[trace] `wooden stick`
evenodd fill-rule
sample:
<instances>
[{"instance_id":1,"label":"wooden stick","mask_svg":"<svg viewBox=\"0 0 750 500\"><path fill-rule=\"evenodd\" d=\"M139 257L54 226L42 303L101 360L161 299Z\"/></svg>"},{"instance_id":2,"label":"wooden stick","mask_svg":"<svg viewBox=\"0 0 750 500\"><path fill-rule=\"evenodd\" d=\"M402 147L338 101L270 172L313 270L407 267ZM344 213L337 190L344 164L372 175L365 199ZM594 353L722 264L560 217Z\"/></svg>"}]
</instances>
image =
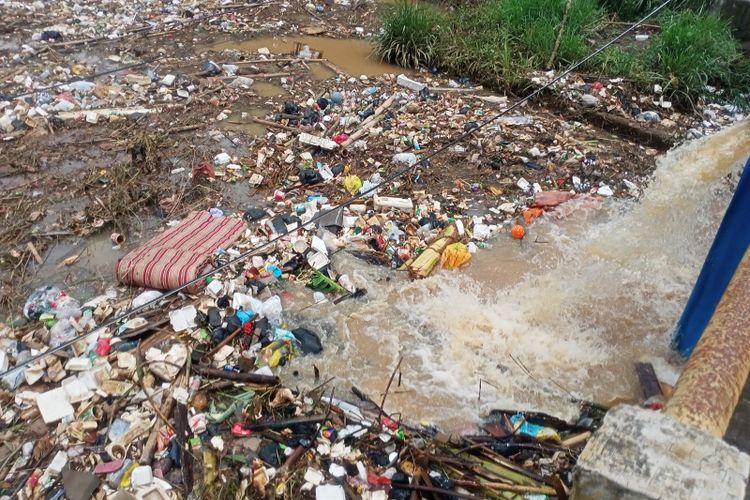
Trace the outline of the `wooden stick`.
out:
<instances>
[{"instance_id":1,"label":"wooden stick","mask_svg":"<svg viewBox=\"0 0 750 500\"><path fill-rule=\"evenodd\" d=\"M399 488L435 493L453 497L471 500L481 500L481 497L440 488L413 484L393 484L392 487Z\"/></svg>"},{"instance_id":2,"label":"wooden stick","mask_svg":"<svg viewBox=\"0 0 750 500\"><path fill-rule=\"evenodd\" d=\"M480 482L468 480L460 480L458 479L453 482L460 486L493 489L521 493L536 493L550 495L554 495L555 493L553 488L547 487L540 487L517 485L499 482L492 482L484 481Z\"/></svg>"},{"instance_id":3,"label":"wooden stick","mask_svg":"<svg viewBox=\"0 0 750 500\"><path fill-rule=\"evenodd\" d=\"M190 125L174 128L167 131L167 134L175 134L184 132L198 129L205 126L205 124L193 124L195 125Z\"/></svg>"},{"instance_id":4,"label":"wooden stick","mask_svg":"<svg viewBox=\"0 0 750 500\"><path fill-rule=\"evenodd\" d=\"M220 342L214 347L203 355L200 360L202 360L206 357L210 365L210 359L223 347L229 343L243 330L243 326L240 326L234 331L229 334L225 339Z\"/></svg>"},{"instance_id":5,"label":"wooden stick","mask_svg":"<svg viewBox=\"0 0 750 500\"><path fill-rule=\"evenodd\" d=\"M254 431L266 429L283 429L291 426L300 424L319 423L323 422L328 418L324 415L313 415L306 417L298 417L273 421L257 421L247 424L244 428Z\"/></svg>"},{"instance_id":6,"label":"wooden stick","mask_svg":"<svg viewBox=\"0 0 750 500\"><path fill-rule=\"evenodd\" d=\"M145 444L138 462L143 465L147 465L152 462L159 432L164 424L160 421L157 421ZM172 413L175 401L171 390L162 406L161 413L165 415L169 415ZM176 387L180 386L179 379L178 377L178 383Z\"/></svg>"},{"instance_id":7,"label":"wooden stick","mask_svg":"<svg viewBox=\"0 0 750 500\"><path fill-rule=\"evenodd\" d=\"M37 264L41 265L44 263L44 259L41 257L33 243L29 241L28 243L27 241L27 247L29 251L30 251L37 263Z\"/></svg>"},{"instance_id":8,"label":"wooden stick","mask_svg":"<svg viewBox=\"0 0 750 500\"><path fill-rule=\"evenodd\" d=\"M632 26L637 23L633 22L610 21L605 24L608 25L615 25ZM640 24L639 27L657 29L661 29L661 26L652 24Z\"/></svg>"},{"instance_id":9,"label":"wooden stick","mask_svg":"<svg viewBox=\"0 0 750 500\"><path fill-rule=\"evenodd\" d=\"M264 385L274 385L279 383L278 377L274 376L263 375L252 373L238 373L203 367L202 366L193 364L191 369L200 375L203 375L209 377L235 381L235 382L259 384Z\"/></svg>"},{"instance_id":10,"label":"wooden stick","mask_svg":"<svg viewBox=\"0 0 750 500\"><path fill-rule=\"evenodd\" d=\"M398 362L391 375L384 393L381 402L378 415L378 423L379 425L384 411L384 405L390 388L396 373L398 370L403 360L403 357L400 357Z\"/></svg>"},{"instance_id":11,"label":"wooden stick","mask_svg":"<svg viewBox=\"0 0 750 500\"><path fill-rule=\"evenodd\" d=\"M347 147L365 133L370 125L374 124L379 117L392 105L396 98L397 94L393 94L375 110L374 114L369 117L361 124L360 129L353 133L347 140L342 143L343 148Z\"/></svg>"},{"instance_id":12,"label":"wooden stick","mask_svg":"<svg viewBox=\"0 0 750 500\"><path fill-rule=\"evenodd\" d=\"M243 65L259 64L263 64L285 62L298 62L302 61L309 62L322 62L326 59L318 58L303 59L301 58L278 58L276 59L259 59L242 61L232 62L222 62L216 64L224 64L240 66Z\"/></svg>"},{"instance_id":13,"label":"wooden stick","mask_svg":"<svg viewBox=\"0 0 750 500\"><path fill-rule=\"evenodd\" d=\"M557 56L563 33L564 32L568 17L572 4L572 0L567 0L565 9L561 23L553 49L548 62L547 67L551 69L554 63Z\"/></svg>"},{"instance_id":14,"label":"wooden stick","mask_svg":"<svg viewBox=\"0 0 750 500\"><path fill-rule=\"evenodd\" d=\"M289 455L283 465L280 467L278 472L282 475L292 467L304 454L308 449L304 446L299 445L295 448L293 452Z\"/></svg>"},{"instance_id":15,"label":"wooden stick","mask_svg":"<svg viewBox=\"0 0 750 500\"><path fill-rule=\"evenodd\" d=\"M483 86L477 86L479 87L465 88L441 87L431 87L428 89L432 92L460 92L458 93L467 92L472 92L479 91L483 90Z\"/></svg>"},{"instance_id":16,"label":"wooden stick","mask_svg":"<svg viewBox=\"0 0 750 500\"><path fill-rule=\"evenodd\" d=\"M592 436L592 431L586 431L584 432L566 439L561 442L562 446L569 447L579 444L585 441Z\"/></svg>"},{"instance_id":17,"label":"wooden stick","mask_svg":"<svg viewBox=\"0 0 750 500\"><path fill-rule=\"evenodd\" d=\"M192 491L194 483L193 468L194 464L193 456L189 449L188 439L191 434L190 427L188 421L188 410L186 405L179 403L174 407L175 437L180 447L180 457L182 465L181 467L185 488L188 493Z\"/></svg>"},{"instance_id":18,"label":"wooden stick","mask_svg":"<svg viewBox=\"0 0 750 500\"><path fill-rule=\"evenodd\" d=\"M257 117L253 117L253 121L260 124L264 125L268 127L277 128L284 130L291 131L289 132L300 133L310 129L302 128L297 128L284 125L275 122L262 119Z\"/></svg>"},{"instance_id":19,"label":"wooden stick","mask_svg":"<svg viewBox=\"0 0 750 500\"><path fill-rule=\"evenodd\" d=\"M255 78L265 78L280 77L289 76L292 74L288 72L278 72L276 73L270 73L248 74L238 74L234 76L225 76L220 78L223 80L227 80L236 78L240 76Z\"/></svg>"},{"instance_id":20,"label":"wooden stick","mask_svg":"<svg viewBox=\"0 0 750 500\"><path fill-rule=\"evenodd\" d=\"M349 74L343 70L326 59L321 59L319 62L327 67L335 73L344 75L349 76Z\"/></svg>"}]
</instances>

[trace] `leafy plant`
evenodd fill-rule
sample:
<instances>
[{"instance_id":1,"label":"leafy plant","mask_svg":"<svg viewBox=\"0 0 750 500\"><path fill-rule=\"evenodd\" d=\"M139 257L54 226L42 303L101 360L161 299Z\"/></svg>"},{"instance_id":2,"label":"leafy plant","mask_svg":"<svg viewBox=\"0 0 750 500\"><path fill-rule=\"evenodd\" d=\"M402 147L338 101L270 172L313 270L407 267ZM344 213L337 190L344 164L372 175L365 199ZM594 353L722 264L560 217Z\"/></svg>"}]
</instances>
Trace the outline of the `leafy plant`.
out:
<instances>
[{"instance_id":1,"label":"leafy plant","mask_svg":"<svg viewBox=\"0 0 750 500\"><path fill-rule=\"evenodd\" d=\"M405 67L417 68L421 65L430 65L436 62L436 49L440 34L440 27L443 20L442 14L435 8L429 5L403 0L385 14L382 20L382 29L380 34L377 38L375 52L380 58Z\"/></svg>"},{"instance_id":2,"label":"leafy plant","mask_svg":"<svg viewBox=\"0 0 750 500\"><path fill-rule=\"evenodd\" d=\"M645 60L645 55L643 49L626 50L618 46L612 46L601 53L589 63L590 69L608 77L621 77L631 79L638 83L646 83L650 78L654 78L654 74L649 70Z\"/></svg>"},{"instance_id":3,"label":"leafy plant","mask_svg":"<svg viewBox=\"0 0 750 500\"><path fill-rule=\"evenodd\" d=\"M490 0L478 13L480 23L487 23L486 29L503 29L518 40L517 48L522 54L536 62L536 66L542 67L548 60L553 50L566 8L566 0ZM602 24L604 12L599 6L596 0L575 0L572 4L564 29L558 54L558 60L561 65L566 65L586 55L590 50L586 42L587 37L593 35Z\"/></svg>"},{"instance_id":4,"label":"leafy plant","mask_svg":"<svg viewBox=\"0 0 750 500\"><path fill-rule=\"evenodd\" d=\"M473 0L465 2L445 0L451 7L451 16L447 17L435 6L406 2L399 3L384 16L382 32L377 41L377 53L383 58L404 66L434 65L498 89L521 91L528 86L531 71L545 69L551 59L558 68L566 67L593 51L592 40L602 40L601 30L607 14L602 5L628 16L640 17L654 8L658 0L574 0L567 17L557 51L555 45L565 14L567 0ZM707 85L718 86L720 98L747 108L750 102L750 62L743 56L728 24L719 17L702 12L708 0L675 0L682 10L667 12L651 22L660 23L661 30L653 36L649 46L610 47L588 63L587 69L606 77L624 77L646 87L658 82L677 105L688 105L705 92Z\"/></svg>"},{"instance_id":5,"label":"leafy plant","mask_svg":"<svg viewBox=\"0 0 750 500\"><path fill-rule=\"evenodd\" d=\"M313 290L327 292L344 292L345 290L342 286L321 272L314 269L311 277L308 283L308 287L312 288Z\"/></svg>"},{"instance_id":6,"label":"leafy plant","mask_svg":"<svg viewBox=\"0 0 750 500\"><path fill-rule=\"evenodd\" d=\"M646 54L653 68L658 74L665 91L684 101L694 99L705 92L706 85L716 85L720 87L732 86L738 79L733 73L734 69L742 63L742 54L728 24L718 17L714 15L689 11L669 12L660 18L662 30L654 39Z\"/></svg>"},{"instance_id":7,"label":"leafy plant","mask_svg":"<svg viewBox=\"0 0 750 500\"><path fill-rule=\"evenodd\" d=\"M632 20L639 20L652 11L661 4L664 0L602 0L602 5L610 11L618 13L623 19ZM671 4L671 8L677 10L683 10L690 9L696 11L702 11L711 6L712 0L677 0Z\"/></svg>"}]
</instances>

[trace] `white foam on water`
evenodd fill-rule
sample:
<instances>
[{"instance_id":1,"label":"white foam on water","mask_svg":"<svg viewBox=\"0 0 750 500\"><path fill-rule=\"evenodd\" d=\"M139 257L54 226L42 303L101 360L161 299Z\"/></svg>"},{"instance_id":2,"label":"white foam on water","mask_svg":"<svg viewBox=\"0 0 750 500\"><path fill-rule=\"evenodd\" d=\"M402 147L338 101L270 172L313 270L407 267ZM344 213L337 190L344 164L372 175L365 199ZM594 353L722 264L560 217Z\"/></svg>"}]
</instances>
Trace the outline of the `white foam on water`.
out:
<instances>
[{"instance_id":1,"label":"white foam on water","mask_svg":"<svg viewBox=\"0 0 750 500\"><path fill-rule=\"evenodd\" d=\"M353 384L379 402L397 358L403 357L400 380L390 389L387 410L401 412L412 421L426 419L453 430L494 408L542 410L569 419L577 413L576 398L606 403L619 399L638 399L639 390L633 367L634 361L655 359L663 369L679 369L680 361L669 348L672 328L680 315L735 186L730 176L741 168L750 153L750 122L745 122L706 139L677 148L660 159L651 183L638 201L608 201L603 210L581 209L562 221L544 217L534 224L522 244L500 236L492 250L479 251L468 270L440 272L428 279L410 283L405 275L369 266L349 256L338 257L335 267L367 283L368 299L312 307L301 312L295 320L323 333L326 349L322 356L296 359L285 375L290 383L290 370L300 370L303 384L311 386L311 364L320 367L323 377L335 376L340 396ZM299 302L309 301L304 292L296 295Z\"/></svg>"}]
</instances>

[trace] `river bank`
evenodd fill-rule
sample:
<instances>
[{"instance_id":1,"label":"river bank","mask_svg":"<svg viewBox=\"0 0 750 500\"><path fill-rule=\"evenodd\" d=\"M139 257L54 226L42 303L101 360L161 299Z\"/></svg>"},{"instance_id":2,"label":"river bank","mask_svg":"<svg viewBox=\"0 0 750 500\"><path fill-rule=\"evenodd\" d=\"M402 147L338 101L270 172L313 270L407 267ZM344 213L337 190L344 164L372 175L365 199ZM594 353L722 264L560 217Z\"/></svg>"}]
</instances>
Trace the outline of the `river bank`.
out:
<instances>
[{"instance_id":1,"label":"river bank","mask_svg":"<svg viewBox=\"0 0 750 500\"><path fill-rule=\"evenodd\" d=\"M364 58L377 6L334 4L319 9L300 4L216 7L187 15L185 8L150 12L146 29L125 19L123 41L91 40L85 49L65 47L65 40L100 37L121 20L106 14L100 27L72 26L54 43L19 52L20 39L4 55L7 92L34 92L6 102L16 118L3 143L2 205L3 335L15 347L7 368L20 364L24 345L42 361L24 367L18 402L7 392L6 430L36 422L22 441L53 431L79 472L90 459L113 465L113 458L88 449L77 455L84 437L72 423L98 422L88 439L121 439L99 415L86 416L87 398L74 414L48 420L36 395L58 387L60 374L78 377L68 363L72 357L91 373L112 364L94 392L109 404L121 397L127 424L190 425L209 456L245 464L230 466L233 487L244 479L258 494L282 484L292 495L305 483L321 487L318 477L300 466L288 482L272 475L285 462L258 455L258 444L237 440L229 451L218 438L249 437L228 423L201 420L209 401L223 409L252 385L231 386L230 394L212 392L221 374L204 372L195 390L188 382L208 349L213 369L272 377L254 388L259 396L226 413L241 424L304 415L344 433L350 423L344 406L324 403L329 390L350 400L351 385L376 402L366 417L390 428L367 436L365 443L388 443L405 430L417 441L399 449L398 471L417 478L402 450L420 449L420 433L488 431L478 419L494 410L543 411L568 421L559 442L585 434L596 422L581 424L581 402L641 401L633 362L650 361L666 388L674 381L681 365L669 352L669 331L683 304L732 190L732 174L746 156L747 121L722 130L743 116L722 107L706 107L699 116L666 111L656 96L639 97L664 117L658 122L609 123L607 116L619 116L620 82L593 81L585 75L572 76L549 98L523 107L480 129L477 125L516 101L451 75L406 71ZM209 264L221 268L208 290L189 290L94 333L90 329L131 311L143 288L116 282L115 266L124 256L147 251L193 214L238 225L236 239L210 254ZM36 287L56 284L82 305L91 299L94 323L77 320L59 336L74 342L79 334L90 340L81 352L44 356L60 318L21 318L21 306ZM565 464L548 462L558 449L550 446L531 458L512 453L525 478L508 482L551 494L559 481L569 486L568 471L585 437L565 452ZM430 278L412 281L404 270L452 226L460 233L450 241L472 255L468 267L426 271ZM391 487L394 448L364 461L376 476L356 479L363 495ZM273 328L255 327L221 351L230 319L243 309L270 320ZM317 334L324 351L302 356L291 334L301 327ZM299 226L354 196L362 199L316 228ZM267 433L262 438L292 449L315 429L293 424L294 444ZM120 353L109 347L139 328L150 337ZM180 415L164 418L155 411L177 390ZM155 56L161 59L85 81L67 78L116 69ZM185 367L185 374L142 373L147 364ZM426 163L422 159L467 131L467 139ZM379 188L379 201L366 190L402 169L405 175ZM42 17L27 24L25 35L53 26ZM228 260L262 245L269 247L233 265ZM188 308L185 326L163 314ZM709 136L661 154L687 137ZM329 429L312 438L338 442ZM526 237L513 239L511 227L522 225ZM160 459L168 452L170 438L159 441ZM585 108L583 95L597 98L597 106ZM41 472L50 466L46 456L35 460ZM271 38L263 36L275 27L285 34ZM323 281L310 268L328 273ZM131 458L147 444L139 441ZM207 400L193 399L200 389Z\"/></svg>"}]
</instances>

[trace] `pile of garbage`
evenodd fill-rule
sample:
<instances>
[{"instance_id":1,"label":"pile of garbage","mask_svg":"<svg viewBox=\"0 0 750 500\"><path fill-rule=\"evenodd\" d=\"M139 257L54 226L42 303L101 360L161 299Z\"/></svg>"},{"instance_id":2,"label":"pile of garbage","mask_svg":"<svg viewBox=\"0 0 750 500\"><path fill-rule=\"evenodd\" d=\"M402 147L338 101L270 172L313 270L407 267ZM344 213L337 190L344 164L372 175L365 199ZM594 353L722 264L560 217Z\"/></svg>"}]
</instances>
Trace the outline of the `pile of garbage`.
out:
<instances>
[{"instance_id":1,"label":"pile of garbage","mask_svg":"<svg viewBox=\"0 0 750 500\"><path fill-rule=\"evenodd\" d=\"M461 498L482 498L512 494L522 498L567 497L577 456L603 417L605 409L582 403L580 417L572 423L532 412L492 411L475 431L451 437L427 424L411 425L406 417L387 413L387 396L400 364L396 366L379 402L352 386L352 394L336 394L329 380L316 379L314 388L284 388L273 372L300 356L315 356L327 348L315 332L284 319L281 298L270 291L283 274L277 266L253 261L240 273L225 270L205 280L207 286L199 293L179 296L148 289L132 299L116 288L83 304L58 287L44 287L31 295L24 309L26 324L6 325L0 330L2 383L2 420L4 433L2 494L6 496L84 499L92 497L153 499L186 498L274 497L331 499L358 498L383 499L441 494ZM325 253L318 241L311 242L315 252ZM141 307L130 317L122 313Z\"/></svg>"},{"instance_id":2,"label":"pile of garbage","mask_svg":"<svg viewBox=\"0 0 750 500\"><path fill-rule=\"evenodd\" d=\"M579 75L572 75L553 85L557 93L571 103L575 103L591 112L601 112L612 117L627 119L633 128L644 127L652 134L658 134L665 145L672 145L676 139L698 139L743 119L745 115L737 105L721 102L721 96L715 87L706 87L707 97L694 104L693 113L684 113L674 109L672 102L664 96L664 90L660 84L654 84L650 92L635 91L623 78L613 78L603 81L587 81ZM557 76L555 71L539 72L530 80L539 86L544 85Z\"/></svg>"}]
</instances>

